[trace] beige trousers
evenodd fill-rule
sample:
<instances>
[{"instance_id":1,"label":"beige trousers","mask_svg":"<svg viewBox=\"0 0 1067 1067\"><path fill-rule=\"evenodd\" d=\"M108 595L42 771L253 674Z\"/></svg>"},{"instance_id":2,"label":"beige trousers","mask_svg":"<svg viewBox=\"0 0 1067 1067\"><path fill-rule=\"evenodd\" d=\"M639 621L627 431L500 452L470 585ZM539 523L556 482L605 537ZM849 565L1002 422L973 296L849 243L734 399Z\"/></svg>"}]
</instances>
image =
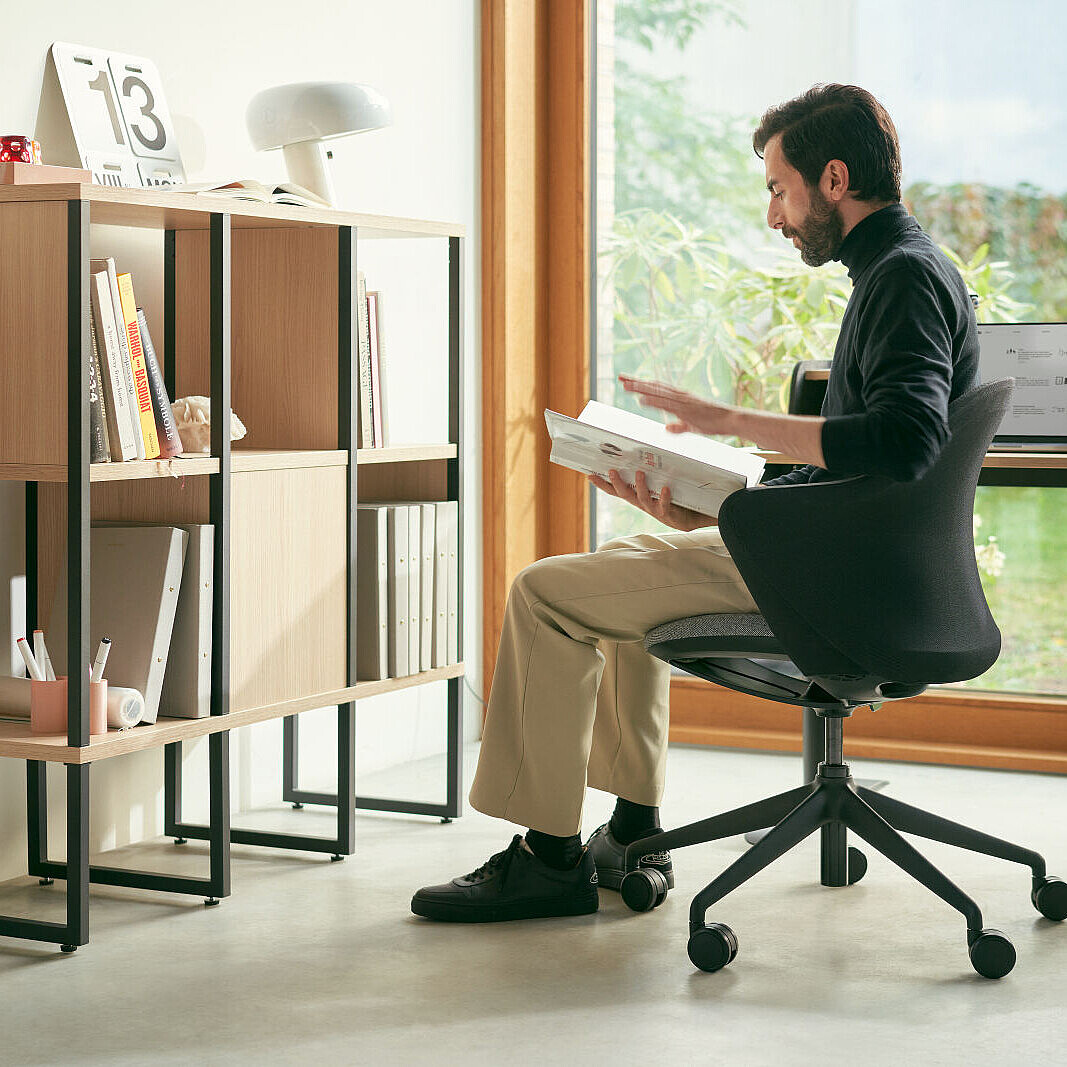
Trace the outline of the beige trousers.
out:
<instances>
[{"instance_id":1,"label":"beige trousers","mask_svg":"<svg viewBox=\"0 0 1067 1067\"><path fill-rule=\"evenodd\" d=\"M643 650L643 635L656 625L684 616L757 610L716 528L685 533L649 534L616 539L601 546L596 552L549 557L527 567L516 577L509 595L488 706L479 761L469 800L478 811L550 834L564 836L579 833L587 784L640 804L658 805L662 794L667 743L670 667Z\"/></svg>"}]
</instances>

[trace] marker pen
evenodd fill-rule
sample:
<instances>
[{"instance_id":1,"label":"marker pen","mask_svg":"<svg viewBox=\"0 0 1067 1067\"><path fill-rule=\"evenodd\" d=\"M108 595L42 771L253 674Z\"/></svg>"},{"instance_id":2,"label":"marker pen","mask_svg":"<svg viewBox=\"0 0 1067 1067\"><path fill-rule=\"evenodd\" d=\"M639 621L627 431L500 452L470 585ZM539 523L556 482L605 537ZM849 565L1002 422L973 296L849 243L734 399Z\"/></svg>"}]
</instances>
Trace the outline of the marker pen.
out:
<instances>
[{"instance_id":1,"label":"marker pen","mask_svg":"<svg viewBox=\"0 0 1067 1067\"><path fill-rule=\"evenodd\" d=\"M40 681L45 680L30 650L28 643L24 637L17 638L17 643L19 650L22 655L31 679Z\"/></svg>"},{"instance_id":2,"label":"marker pen","mask_svg":"<svg viewBox=\"0 0 1067 1067\"><path fill-rule=\"evenodd\" d=\"M111 647L111 641L109 637L103 637L100 642L90 677L91 682L98 682L102 680L104 667Z\"/></svg>"}]
</instances>

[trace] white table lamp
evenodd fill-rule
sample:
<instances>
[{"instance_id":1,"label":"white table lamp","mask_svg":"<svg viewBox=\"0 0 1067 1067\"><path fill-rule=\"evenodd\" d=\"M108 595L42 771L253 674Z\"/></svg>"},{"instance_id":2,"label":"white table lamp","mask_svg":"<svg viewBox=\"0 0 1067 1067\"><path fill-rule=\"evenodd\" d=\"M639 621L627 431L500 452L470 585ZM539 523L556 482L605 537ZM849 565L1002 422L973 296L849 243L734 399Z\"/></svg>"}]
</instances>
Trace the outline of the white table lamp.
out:
<instances>
[{"instance_id":1,"label":"white table lamp","mask_svg":"<svg viewBox=\"0 0 1067 1067\"><path fill-rule=\"evenodd\" d=\"M246 121L252 143L258 151L282 148L290 180L308 189L333 205L334 195L327 161L328 155L324 141L351 134L382 128L391 124L391 114L388 100L374 89L364 84L329 82L304 82L273 87L255 94L247 108Z\"/></svg>"}]
</instances>

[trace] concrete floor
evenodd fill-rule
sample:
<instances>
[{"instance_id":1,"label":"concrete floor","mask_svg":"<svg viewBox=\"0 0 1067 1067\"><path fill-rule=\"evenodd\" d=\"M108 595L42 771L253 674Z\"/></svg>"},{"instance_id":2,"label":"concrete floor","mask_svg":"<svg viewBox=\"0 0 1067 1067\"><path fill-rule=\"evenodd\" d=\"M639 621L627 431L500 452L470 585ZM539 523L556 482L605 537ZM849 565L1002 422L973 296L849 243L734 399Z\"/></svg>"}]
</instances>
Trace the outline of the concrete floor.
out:
<instances>
[{"instance_id":1,"label":"concrete floor","mask_svg":"<svg viewBox=\"0 0 1067 1067\"><path fill-rule=\"evenodd\" d=\"M1030 904L1027 869L938 845L919 846L979 903L988 924L1007 933L1019 953L1015 970L999 983L980 979L969 966L962 917L876 854L862 883L836 891L819 886L815 837L715 906L710 917L730 924L741 941L737 960L714 976L695 971L685 952L688 900L745 848L740 838L675 852L677 888L658 911L634 916L607 890L596 916L479 927L436 925L411 917L407 903L414 888L468 871L506 844L513 829L472 812L451 826L416 818L360 816L356 855L336 865L321 857L234 846L232 897L208 909L198 899L96 887L91 894L91 942L69 958L42 944L0 938L0 1063L363 1064L813 1064L839 1057L846 1063L908 1065L1067 1062L1067 926L1043 920ZM853 766L858 776L890 778L893 795L1035 848L1047 857L1050 873L1067 877L1067 784L1061 777L865 762ZM797 757L676 747L671 751L663 821L676 825L790 787L800 774ZM154 869L203 871L206 847L161 840L110 853L108 862ZM21 879L0 886L0 912L59 918L64 890ZM327 833L333 818L324 810L279 808L245 817L243 824ZM440 766L428 760L361 788L425 793L441 780ZM589 832L611 811L611 798L590 792L585 826Z\"/></svg>"}]
</instances>

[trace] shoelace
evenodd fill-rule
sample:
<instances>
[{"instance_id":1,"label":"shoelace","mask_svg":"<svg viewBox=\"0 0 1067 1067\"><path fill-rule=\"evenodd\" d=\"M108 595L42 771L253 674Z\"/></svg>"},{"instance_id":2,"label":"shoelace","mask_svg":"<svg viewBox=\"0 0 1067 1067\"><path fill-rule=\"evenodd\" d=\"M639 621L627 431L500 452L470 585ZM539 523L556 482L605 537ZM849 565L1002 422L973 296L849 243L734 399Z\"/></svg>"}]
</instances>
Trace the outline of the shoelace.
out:
<instances>
[{"instance_id":1,"label":"shoelace","mask_svg":"<svg viewBox=\"0 0 1067 1067\"><path fill-rule=\"evenodd\" d=\"M522 847L522 836L517 834L513 839L508 848L492 856L481 866L465 876L465 880L474 882L484 880L491 876L498 868L501 872L501 889L504 884L513 858Z\"/></svg>"}]
</instances>

